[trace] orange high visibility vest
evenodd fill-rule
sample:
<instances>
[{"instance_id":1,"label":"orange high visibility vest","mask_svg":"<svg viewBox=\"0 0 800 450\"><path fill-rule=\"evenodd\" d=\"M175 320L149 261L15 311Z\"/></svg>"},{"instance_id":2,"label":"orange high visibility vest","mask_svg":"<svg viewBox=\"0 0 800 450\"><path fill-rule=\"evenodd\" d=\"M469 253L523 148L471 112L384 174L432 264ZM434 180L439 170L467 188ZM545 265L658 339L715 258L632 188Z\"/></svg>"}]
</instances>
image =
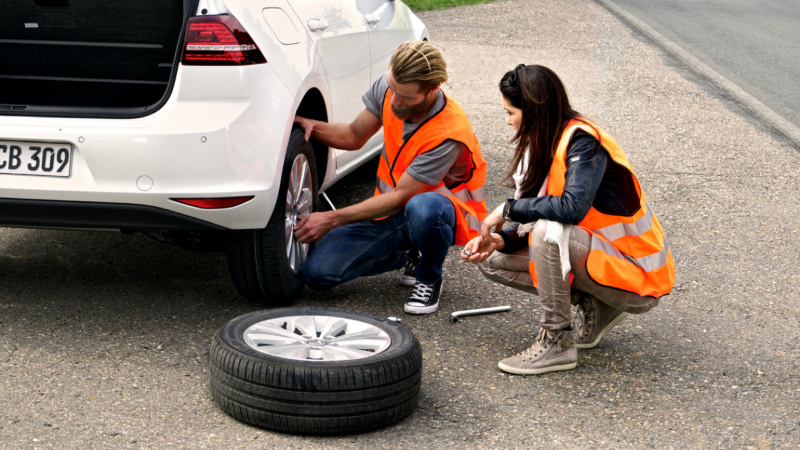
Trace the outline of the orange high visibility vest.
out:
<instances>
[{"instance_id":1,"label":"orange high visibility vest","mask_svg":"<svg viewBox=\"0 0 800 450\"><path fill-rule=\"evenodd\" d=\"M585 218L577 225L591 233L591 246L586 266L589 275L597 284L635 293L642 296L660 297L669 293L675 282L674 264L661 226L654 214L627 158L614 140L594 123L584 119L570 121L565 128L556 150L550 170L547 191L547 195L560 196L564 192L568 144L575 131L580 129L597 138L613 160L631 173L640 202L640 209L631 217L604 214L591 207ZM529 269L535 283L538 287L535 264L531 261Z\"/></svg>"},{"instance_id":2,"label":"orange high visibility vest","mask_svg":"<svg viewBox=\"0 0 800 450\"><path fill-rule=\"evenodd\" d=\"M471 173L469 179L454 186L445 186L443 182L431 187L431 191L440 193L451 200L457 211L457 220L455 238L455 245L464 245L471 239L479 235L481 226L486 216L485 193L486 164L481 154L479 144L463 109L448 95L444 93L445 107L421 124L407 140L403 139L403 121L395 117L391 110L391 90L386 91L382 113L385 147L382 153L377 174L375 196L393 191L398 181L415 157L436 148L446 141L456 141L464 145L471 155Z\"/></svg>"}]
</instances>

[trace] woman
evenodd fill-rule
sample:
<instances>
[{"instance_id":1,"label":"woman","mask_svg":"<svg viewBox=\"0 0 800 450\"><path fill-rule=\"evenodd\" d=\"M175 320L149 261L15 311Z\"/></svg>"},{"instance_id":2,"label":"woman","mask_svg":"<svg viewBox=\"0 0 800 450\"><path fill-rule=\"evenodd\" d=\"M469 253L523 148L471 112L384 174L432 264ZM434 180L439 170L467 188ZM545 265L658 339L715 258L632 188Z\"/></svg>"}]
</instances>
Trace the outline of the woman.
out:
<instances>
[{"instance_id":1,"label":"woman","mask_svg":"<svg viewBox=\"0 0 800 450\"><path fill-rule=\"evenodd\" d=\"M517 374L535 374L575 368L578 348L593 348L607 332L627 315L644 313L657 305L660 297L669 293L674 283L674 265L660 225L656 219L629 162L614 140L595 124L584 118L571 107L563 84L556 74L546 67L521 64L503 76L499 84L508 124L514 128L516 148L506 181L513 179L516 190L515 197L498 206L484 221L481 235L466 244L462 258L477 264L481 272L491 280L538 295L542 311L541 328L532 347L518 354L500 361L499 366L504 371ZM571 321L571 304L577 307L575 319ZM518 223L498 231L506 221Z\"/></svg>"}]
</instances>

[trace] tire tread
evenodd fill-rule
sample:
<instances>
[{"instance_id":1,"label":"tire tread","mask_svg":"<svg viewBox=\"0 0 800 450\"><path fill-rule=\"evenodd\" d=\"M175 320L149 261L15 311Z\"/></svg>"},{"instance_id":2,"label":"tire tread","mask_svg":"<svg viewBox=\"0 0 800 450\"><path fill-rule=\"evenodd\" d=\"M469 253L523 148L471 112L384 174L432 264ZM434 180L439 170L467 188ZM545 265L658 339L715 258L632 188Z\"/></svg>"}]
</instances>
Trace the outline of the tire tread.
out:
<instances>
[{"instance_id":1,"label":"tire tread","mask_svg":"<svg viewBox=\"0 0 800 450\"><path fill-rule=\"evenodd\" d=\"M421 386L422 366L422 349L418 340L401 326L372 315L328 308L292 308L256 312L234 319L221 328L213 337L209 354L210 385L213 398L224 411L244 422L278 431L313 434L327 434L355 432L386 426L412 413L418 401ZM246 327L259 321L282 316L311 314L329 314L340 317L350 317L354 315L363 320L373 321L392 336L392 345L380 354L359 360L320 362L279 358L256 351L244 343L242 336Z\"/></svg>"}]
</instances>

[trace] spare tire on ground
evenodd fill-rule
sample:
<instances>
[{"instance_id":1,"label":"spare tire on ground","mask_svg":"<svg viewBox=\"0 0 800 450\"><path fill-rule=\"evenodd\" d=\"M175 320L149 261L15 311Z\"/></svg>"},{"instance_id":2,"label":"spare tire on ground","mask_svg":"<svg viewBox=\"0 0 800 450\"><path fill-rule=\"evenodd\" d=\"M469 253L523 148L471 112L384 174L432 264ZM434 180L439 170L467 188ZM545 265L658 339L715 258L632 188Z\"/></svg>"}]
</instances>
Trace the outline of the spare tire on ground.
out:
<instances>
[{"instance_id":1,"label":"spare tire on ground","mask_svg":"<svg viewBox=\"0 0 800 450\"><path fill-rule=\"evenodd\" d=\"M214 400L225 412L246 423L277 431L307 434L331 434L356 432L387 426L410 414L417 405L421 379L422 353L420 343L409 331L394 321L363 313L338 309L310 308L284 308L255 312L233 319L222 327L213 338L210 355L210 384Z\"/></svg>"}]
</instances>

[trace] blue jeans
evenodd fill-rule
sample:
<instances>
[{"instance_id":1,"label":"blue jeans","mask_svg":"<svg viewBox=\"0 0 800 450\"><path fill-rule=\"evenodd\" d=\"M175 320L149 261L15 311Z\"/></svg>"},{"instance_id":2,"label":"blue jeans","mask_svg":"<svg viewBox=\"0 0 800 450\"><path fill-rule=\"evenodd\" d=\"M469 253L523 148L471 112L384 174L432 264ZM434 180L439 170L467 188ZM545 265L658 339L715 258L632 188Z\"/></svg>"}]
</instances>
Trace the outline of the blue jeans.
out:
<instances>
[{"instance_id":1,"label":"blue jeans","mask_svg":"<svg viewBox=\"0 0 800 450\"><path fill-rule=\"evenodd\" d=\"M449 248L454 241L457 210L448 198L438 193L428 192L414 196L407 204L404 211L381 220L358 222L337 228L328 233L310 253L304 265L303 274L307 285L316 290L325 290L358 277L374 275L403 268L407 251L419 250L421 255L416 274L417 280L430 286L441 279L442 267Z\"/></svg>"}]
</instances>

